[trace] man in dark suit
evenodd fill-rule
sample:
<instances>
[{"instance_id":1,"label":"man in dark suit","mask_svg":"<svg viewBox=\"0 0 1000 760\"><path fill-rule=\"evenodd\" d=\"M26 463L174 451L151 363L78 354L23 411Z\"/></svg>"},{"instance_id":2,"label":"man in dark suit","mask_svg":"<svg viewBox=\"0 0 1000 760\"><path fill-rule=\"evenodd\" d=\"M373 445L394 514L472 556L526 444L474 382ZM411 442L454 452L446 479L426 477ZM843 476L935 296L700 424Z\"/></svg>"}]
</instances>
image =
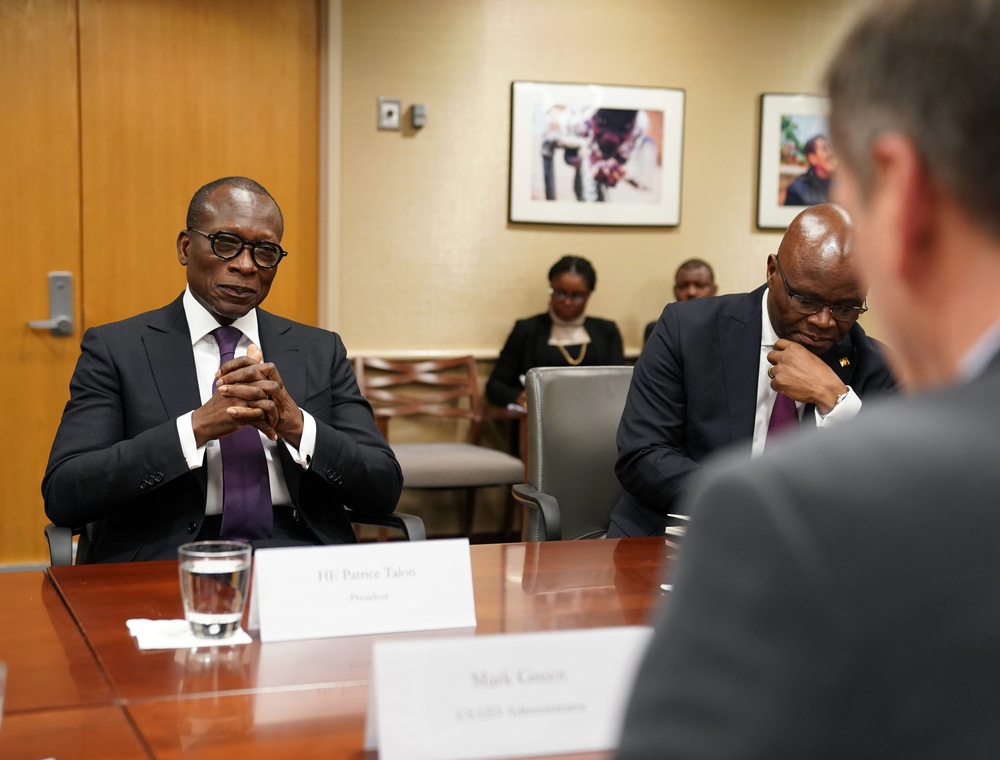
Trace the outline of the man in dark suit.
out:
<instances>
[{"instance_id":1,"label":"man in dark suit","mask_svg":"<svg viewBox=\"0 0 1000 760\"><path fill-rule=\"evenodd\" d=\"M828 73L832 134L841 161L834 193L855 220L857 257L878 295L879 311L907 395L888 400L850 425L820 436L791 436L755 463L728 459L699 476L683 506L693 514L664 608L640 671L623 730L619 760L655 758L908 758L1000 758L1000 552L996 551L1000 530L1000 196L1000 142L987 139L1000 113L1000 3L995 0L895 0L874 5L843 44Z\"/></svg>"},{"instance_id":2,"label":"man in dark suit","mask_svg":"<svg viewBox=\"0 0 1000 760\"><path fill-rule=\"evenodd\" d=\"M877 342L867 337L856 320L866 309L866 294L851 258L850 220L839 206L824 204L808 208L795 218L784 235L777 254L768 255L766 285L750 293L702 299L667 305L637 363L618 432L619 457L616 470L624 491L612 514L608 537L661 535L688 478L710 454L725 446L737 445L747 458L763 453L776 400L796 402L796 414L804 426L830 428L853 418L870 396L896 387Z\"/></svg>"},{"instance_id":3,"label":"man in dark suit","mask_svg":"<svg viewBox=\"0 0 1000 760\"><path fill-rule=\"evenodd\" d=\"M173 559L180 544L196 539L239 538L252 540L256 547L351 542L355 540L344 506L378 515L393 512L403 484L400 468L358 389L339 335L287 320L257 308L266 298L284 252L280 246L284 222L276 202L258 182L233 176L203 186L191 200L186 227L177 237L177 258L187 272L187 290L167 307L87 331L42 485L46 514L55 524L73 527L95 524L89 561ZM255 461L257 503L252 524L232 522L228 495L236 492L223 441L240 435L253 449L238 461ZM219 326L234 326L235 356L221 364Z\"/></svg>"}]
</instances>

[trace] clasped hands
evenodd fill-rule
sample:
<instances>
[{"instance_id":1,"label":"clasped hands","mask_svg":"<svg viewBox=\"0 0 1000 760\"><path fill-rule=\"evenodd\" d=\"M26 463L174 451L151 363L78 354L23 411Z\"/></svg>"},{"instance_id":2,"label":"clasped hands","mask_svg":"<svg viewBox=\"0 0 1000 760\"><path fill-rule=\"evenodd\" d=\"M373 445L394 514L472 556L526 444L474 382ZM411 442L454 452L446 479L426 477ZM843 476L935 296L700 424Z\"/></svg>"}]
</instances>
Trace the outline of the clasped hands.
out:
<instances>
[{"instance_id":1,"label":"clasped hands","mask_svg":"<svg viewBox=\"0 0 1000 760\"><path fill-rule=\"evenodd\" d=\"M836 406L837 398L848 389L833 370L820 358L801 345L786 339L777 339L773 348L767 355L767 360L772 365L768 370L772 389L798 402L815 404L821 414L826 415Z\"/></svg>"},{"instance_id":2,"label":"clasped hands","mask_svg":"<svg viewBox=\"0 0 1000 760\"><path fill-rule=\"evenodd\" d=\"M262 363L262 352L254 345L250 345L246 356L234 358L222 365L216 373L216 390L211 399L193 413L192 419L197 445L202 446L209 440L222 438L245 426L255 427L271 440L284 439L297 449L300 443L303 426L302 412L287 392L277 369L273 363Z\"/></svg>"}]
</instances>

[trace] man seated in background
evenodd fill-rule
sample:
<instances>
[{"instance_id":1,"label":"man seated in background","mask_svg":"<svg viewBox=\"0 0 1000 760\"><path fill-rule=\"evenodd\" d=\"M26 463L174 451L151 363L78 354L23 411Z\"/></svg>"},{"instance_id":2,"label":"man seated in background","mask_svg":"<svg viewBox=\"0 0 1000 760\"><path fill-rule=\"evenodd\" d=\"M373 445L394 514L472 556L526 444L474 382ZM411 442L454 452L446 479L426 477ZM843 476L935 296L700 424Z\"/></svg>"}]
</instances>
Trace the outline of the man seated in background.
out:
<instances>
[{"instance_id":1,"label":"man seated in background","mask_svg":"<svg viewBox=\"0 0 1000 760\"><path fill-rule=\"evenodd\" d=\"M995 0L916 0L875 4L842 46L827 75L832 133L842 161L834 193L856 222L856 256L878 295L880 320L894 349L893 361L909 393L886 402L848 427L808 438L792 437L757 462L723 461L699 478L682 507L693 513L667 603L639 673L618 760L657 758L905 758L909 760L1000 758L1000 601L998 597L1000 516L1000 404L1000 142L985 139L1000 115L1000 3Z\"/></svg>"},{"instance_id":2,"label":"man seated in background","mask_svg":"<svg viewBox=\"0 0 1000 760\"><path fill-rule=\"evenodd\" d=\"M712 267L705 261L695 258L691 258L682 263L675 272L675 281L673 290L676 301L686 301L717 294L717 288ZM648 341L656 322L647 323L644 333L643 345Z\"/></svg>"},{"instance_id":3,"label":"man seated in background","mask_svg":"<svg viewBox=\"0 0 1000 760\"><path fill-rule=\"evenodd\" d=\"M402 489L400 465L375 425L371 408L360 393L339 335L275 316L258 308L268 293L282 257L283 218L277 203L261 185L244 177L228 177L205 185L191 198L185 227L176 240L177 257L187 274L187 289L168 306L119 322L88 329L70 386L71 394L54 441L42 486L46 513L55 525L74 527L95 523L89 562L176 559L178 545L197 539L230 538L251 540L255 546L287 546L355 541L344 507L376 514L392 513Z\"/></svg>"},{"instance_id":4,"label":"man seated in background","mask_svg":"<svg viewBox=\"0 0 1000 760\"><path fill-rule=\"evenodd\" d=\"M790 224L776 253L767 257L766 284L752 292L670 304L664 310L635 367L617 437L619 454L616 470L624 491L612 514L608 537L661 535L690 476L710 454L727 445L737 445L745 456L759 456L776 432L768 429L788 422L827 429L854 417L871 396L895 389L895 383L878 343L867 336L856 321L866 310L866 290L853 264L850 220L844 210L830 203L804 209Z\"/></svg>"}]
</instances>

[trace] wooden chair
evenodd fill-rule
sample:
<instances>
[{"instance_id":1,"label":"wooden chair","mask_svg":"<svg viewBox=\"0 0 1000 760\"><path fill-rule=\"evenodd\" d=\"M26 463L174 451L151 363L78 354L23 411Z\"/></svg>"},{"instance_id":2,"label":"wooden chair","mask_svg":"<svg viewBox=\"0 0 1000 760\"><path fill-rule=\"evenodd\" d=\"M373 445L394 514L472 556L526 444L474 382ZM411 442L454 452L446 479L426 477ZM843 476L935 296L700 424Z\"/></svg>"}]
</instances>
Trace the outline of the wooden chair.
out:
<instances>
[{"instance_id":1,"label":"wooden chair","mask_svg":"<svg viewBox=\"0 0 1000 760\"><path fill-rule=\"evenodd\" d=\"M503 410L487 411L480 394L475 360L471 355L455 358L428 360L393 360L370 357L357 357L354 364L356 376L362 392L373 406L378 424L394 451L402 469L404 489L425 490L464 489L465 493L464 535L470 536L473 524L476 492L480 488L512 485L523 481L525 474L524 463L520 458L479 444L484 420L503 415ZM467 426L466 440L459 442L394 442L389 435L389 419L399 417L414 417L449 422L448 431L454 436L454 423L459 420ZM508 508L504 528L509 532L514 506L508 495Z\"/></svg>"}]
</instances>

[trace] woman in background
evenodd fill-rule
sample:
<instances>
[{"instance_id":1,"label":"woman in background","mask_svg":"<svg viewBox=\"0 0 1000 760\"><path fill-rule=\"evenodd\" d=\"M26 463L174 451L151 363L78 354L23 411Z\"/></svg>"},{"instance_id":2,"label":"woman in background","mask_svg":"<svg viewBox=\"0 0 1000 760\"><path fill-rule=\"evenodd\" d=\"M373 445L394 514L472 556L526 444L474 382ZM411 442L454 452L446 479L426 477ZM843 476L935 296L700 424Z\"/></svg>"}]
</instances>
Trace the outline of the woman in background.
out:
<instances>
[{"instance_id":1,"label":"woman in background","mask_svg":"<svg viewBox=\"0 0 1000 760\"><path fill-rule=\"evenodd\" d=\"M596 273L589 261L581 257L566 255L555 263L549 271L550 297L549 310L545 313L517 321L502 350L486 386L487 396L492 403L501 406L517 405L525 408L524 376L528 369L541 366L620 365L625 364L622 336L614 321L584 316L587 302L596 285Z\"/></svg>"}]
</instances>

